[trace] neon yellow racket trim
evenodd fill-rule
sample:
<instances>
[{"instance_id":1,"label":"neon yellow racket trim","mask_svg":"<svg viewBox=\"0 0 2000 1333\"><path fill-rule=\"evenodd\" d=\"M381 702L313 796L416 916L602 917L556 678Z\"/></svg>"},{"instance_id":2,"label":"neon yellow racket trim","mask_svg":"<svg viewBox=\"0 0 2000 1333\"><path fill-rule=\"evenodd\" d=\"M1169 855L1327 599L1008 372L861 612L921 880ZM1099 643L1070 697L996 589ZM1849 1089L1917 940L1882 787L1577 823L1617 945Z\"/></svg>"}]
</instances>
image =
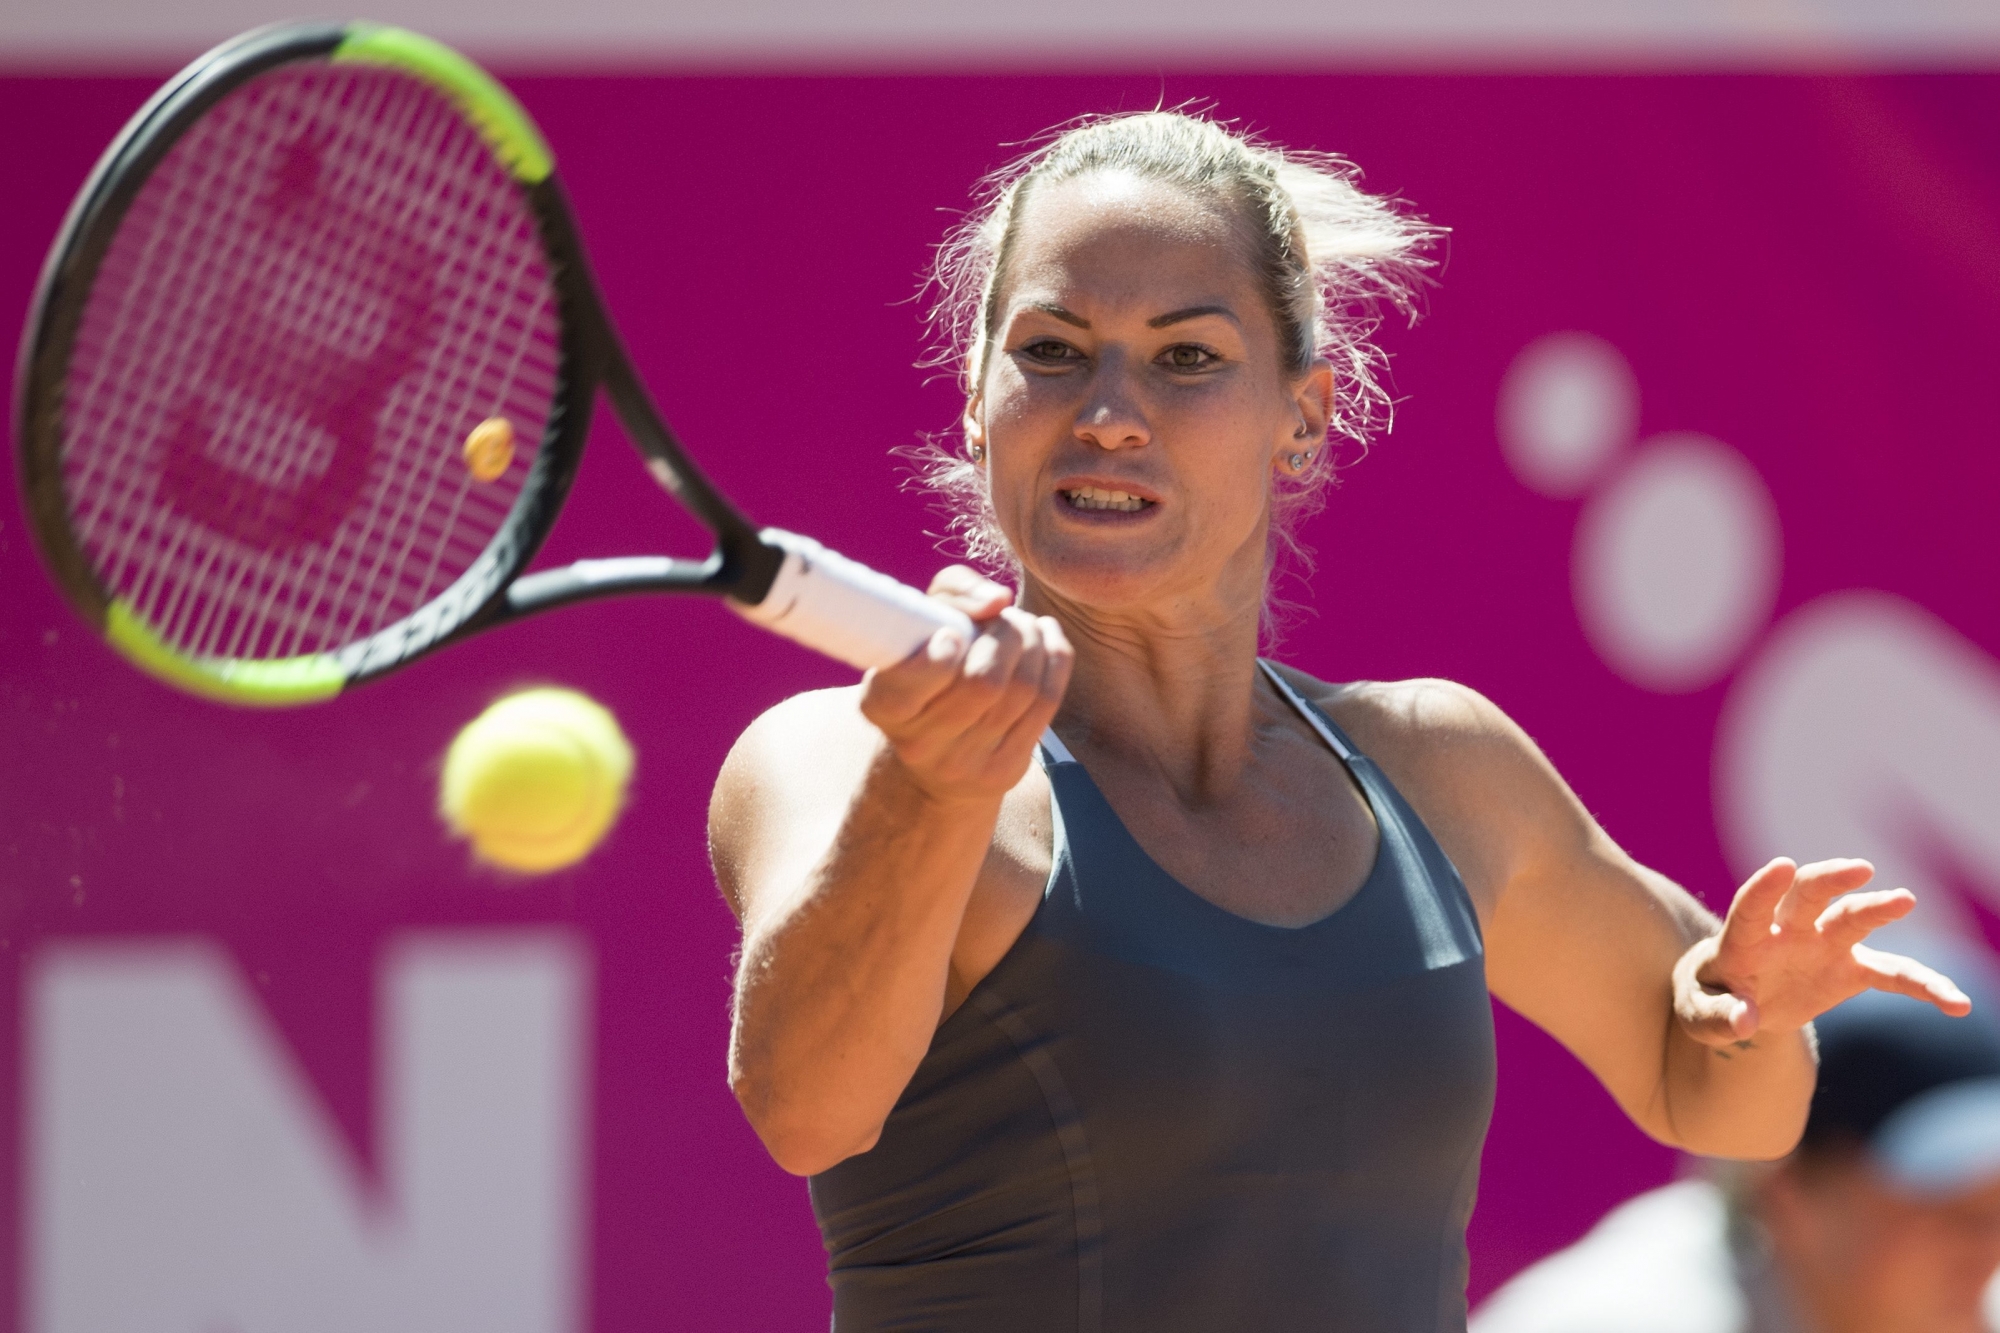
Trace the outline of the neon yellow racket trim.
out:
<instances>
[{"instance_id":1,"label":"neon yellow racket trim","mask_svg":"<svg viewBox=\"0 0 2000 1333\"><path fill-rule=\"evenodd\" d=\"M194 693L224 702L261 706L284 706L318 701L337 695L346 685L346 675L332 655L322 654L267 660L190 659L172 650L123 601L112 601L108 609L104 633L113 646L130 661L159 678Z\"/></svg>"},{"instance_id":2,"label":"neon yellow racket trim","mask_svg":"<svg viewBox=\"0 0 2000 1333\"><path fill-rule=\"evenodd\" d=\"M524 184L533 185L547 178L553 171L553 154L526 112L504 87L465 56L434 40L397 27L356 22L332 55L333 61L393 66L409 70L442 89L474 124L508 170Z\"/></svg>"}]
</instances>

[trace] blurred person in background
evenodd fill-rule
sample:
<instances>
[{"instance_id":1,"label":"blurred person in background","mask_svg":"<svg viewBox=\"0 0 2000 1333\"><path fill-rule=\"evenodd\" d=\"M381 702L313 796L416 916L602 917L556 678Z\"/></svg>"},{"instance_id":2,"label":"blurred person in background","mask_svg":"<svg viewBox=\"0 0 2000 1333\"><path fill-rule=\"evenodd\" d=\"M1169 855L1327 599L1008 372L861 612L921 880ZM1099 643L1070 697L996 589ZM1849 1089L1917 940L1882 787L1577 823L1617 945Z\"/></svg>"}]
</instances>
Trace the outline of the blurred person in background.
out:
<instances>
[{"instance_id":1,"label":"blurred person in background","mask_svg":"<svg viewBox=\"0 0 2000 1333\"><path fill-rule=\"evenodd\" d=\"M1526 1270L1498 1292L1471 1320L1471 1333L1990 1333L2000 1325L2000 1074L2000 1022L1990 986L1976 992L1972 1019L1951 1020L1930 1006L1878 992L1843 1003L1818 1019L1821 1071L1806 1130L1795 1153L1775 1164L1730 1164L1641 1196L1612 1211L1579 1243Z\"/></svg>"}]
</instances>

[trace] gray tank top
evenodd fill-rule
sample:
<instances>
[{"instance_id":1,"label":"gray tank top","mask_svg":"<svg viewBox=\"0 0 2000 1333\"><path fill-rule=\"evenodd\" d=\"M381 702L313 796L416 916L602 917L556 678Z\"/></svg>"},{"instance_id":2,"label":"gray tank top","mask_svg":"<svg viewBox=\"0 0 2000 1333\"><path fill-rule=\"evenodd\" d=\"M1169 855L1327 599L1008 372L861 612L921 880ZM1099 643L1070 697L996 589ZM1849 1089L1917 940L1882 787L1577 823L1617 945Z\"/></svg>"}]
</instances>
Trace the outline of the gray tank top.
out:
<instances>
[{"instance_id":1,"label":"gray tank top","mask_svg":"<svg viewBox=\"0 0 2000 1333\"><path fill-rule=\"evenodd\" d=\"M1457 871L1392 784L1326 717L1265 664L1265 675L1339 756L1368 800L1379 828L1378 857L1358 894L1331 915L1297 930L1258 924L1217 907L1174 880L1137 844L1082 768L1050 733L1042 755L1053 788L1055 864L1041 904L1019 940L941 1028L873 1148L812 1178L809 1189L829 1257L836 1333L1197 1333L1338 1330L1354 1333L1461 1333L1465 1326L1466 1231L1494 1089L1493 1035L1478 923Z\"/></svg>"}]
</instances>

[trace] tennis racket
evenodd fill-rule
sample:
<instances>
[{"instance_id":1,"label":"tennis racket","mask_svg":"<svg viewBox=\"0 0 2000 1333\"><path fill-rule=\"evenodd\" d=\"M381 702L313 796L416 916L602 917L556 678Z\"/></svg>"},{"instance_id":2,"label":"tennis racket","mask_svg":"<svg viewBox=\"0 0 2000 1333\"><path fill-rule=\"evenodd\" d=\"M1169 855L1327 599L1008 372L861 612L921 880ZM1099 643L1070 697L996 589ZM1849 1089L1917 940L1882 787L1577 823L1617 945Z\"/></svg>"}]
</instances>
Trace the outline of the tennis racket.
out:
<instances>
[{"instance_id":1,"label":"tennis racket","mask_svg":"<svg viewBox=\"0 0 2000 1333\"><path fill-rule=\"evenodd\" d=\"M176 686L234 703L284 705L324 699L484 629L579 600L629 592L710 595L757 624L861 669L898 662L945 625L971 635L966 617L803 536L754 526L697 468L648 398L602 304L546 143L525 112L496 81L457 52L408 31L372 24L292 23L251 32L203 56L152 97L106 153L71 210L44 271L23 345L17 390L19 460L34 533L52 574L76 606L129 660ZM570 489L601 388L659 483L715 536L705 560L628 555L524 574Z\"/></svg>"}]
</instances>

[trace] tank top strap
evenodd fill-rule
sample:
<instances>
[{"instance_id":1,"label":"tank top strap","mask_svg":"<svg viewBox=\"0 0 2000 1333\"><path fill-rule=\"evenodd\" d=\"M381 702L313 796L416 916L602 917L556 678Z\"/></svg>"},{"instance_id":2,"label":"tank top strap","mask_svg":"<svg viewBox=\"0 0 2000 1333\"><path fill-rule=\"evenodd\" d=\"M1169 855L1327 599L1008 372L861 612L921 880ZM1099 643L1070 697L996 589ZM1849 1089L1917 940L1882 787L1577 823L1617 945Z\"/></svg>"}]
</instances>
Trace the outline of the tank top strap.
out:
<instances>
[{"instance_id":1,"label":"tank top strap","mask_svg":"<svg viewBox=\"0 0 2000 1333\"><path fill-rule=\"evenodd\" d=\"M1259 666L1272 685L1300 716L1326 743L1344 763L1352 764L1357 758L1363 758L1358 749L1326 712L1306 698L1278 672L1270 661L1259 658Z\"/></svg>"},{"instance_id":2,"label":"tank top strap","mask_svg":"<svg viewBox=\"0 0 2000 1333\"><path fill-rule=\"evenodd\" d=\"M1298 692L1274 667L1268 660L1259 659L1259 667L1278 692L1325 742L1344 763L1363 757L1350 739L1326 713ZM1045 770L1064 764L1073 764L1077 761L1051 727L1044 731L1038 747L1038 755Z\"/></svg>"}]
</instances>

